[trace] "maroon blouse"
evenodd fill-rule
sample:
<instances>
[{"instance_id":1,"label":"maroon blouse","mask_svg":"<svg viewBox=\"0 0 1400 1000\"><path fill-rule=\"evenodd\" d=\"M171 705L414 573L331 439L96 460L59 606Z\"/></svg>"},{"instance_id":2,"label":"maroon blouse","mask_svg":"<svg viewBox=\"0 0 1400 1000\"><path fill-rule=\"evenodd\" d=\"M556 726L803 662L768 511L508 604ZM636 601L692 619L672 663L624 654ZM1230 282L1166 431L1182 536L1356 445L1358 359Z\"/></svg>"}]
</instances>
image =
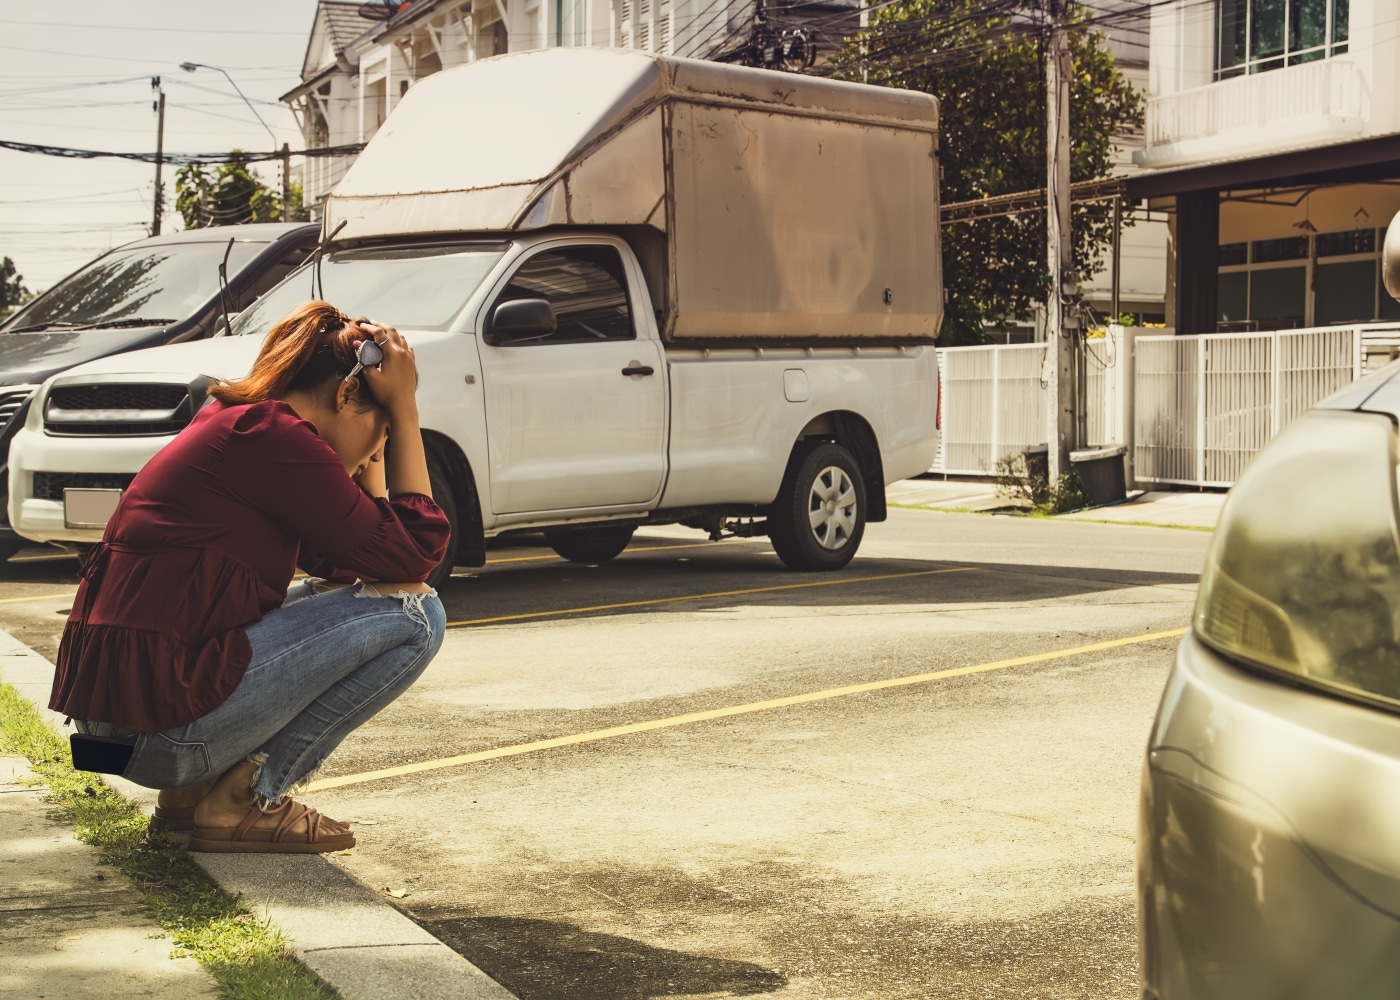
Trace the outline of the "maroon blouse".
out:
<instances>
[{"instance_id":1,"label":"maroon blouse","mask_svg":"<svg viewBox=\"0 0 1400 1000\"><path fill-rule=\"evenodd\" d=\"M422 580L441 559L450 540L447 518L429 497L414 494L372 499L347 475L341 460L310 424L285 403L276 400L248 405L208 404L183 432L146 464L129 487L87 564L61 642L50 708L77 719L156 733L186 724L216 709L238 687L252 654L244 628L282 604L298 563L315 575L341 579Z\"/></svg>"}]
</instances>

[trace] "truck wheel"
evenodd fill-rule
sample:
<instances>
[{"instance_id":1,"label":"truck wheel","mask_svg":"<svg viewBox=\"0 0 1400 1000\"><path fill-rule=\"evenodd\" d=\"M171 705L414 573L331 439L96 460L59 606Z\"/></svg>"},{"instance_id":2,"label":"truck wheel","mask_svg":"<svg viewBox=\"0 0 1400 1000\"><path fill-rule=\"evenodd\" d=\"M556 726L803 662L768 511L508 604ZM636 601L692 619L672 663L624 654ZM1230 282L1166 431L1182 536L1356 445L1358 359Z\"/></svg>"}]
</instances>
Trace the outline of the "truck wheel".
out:
<instances>
[{"instance_id":1,"label":"truck wheel","mask_svg":"<svg viewBox=\"0 0 1400 1000\"><path fill-rule=\"evenodd\" d=\"M572 562L594 564L610 561L621 553L630 542L636 526L607 526L583 529L547 529L544 533L546 541L559 556Z\"/></svg>"},{"instance_id":2,"label":"truck wheel","mask_svg":"<svg viewBox=\"0 0 1400 1000\"><path fill-rule=\"evenodd\" d=\"M768 521L770 541L779 558L791 569L802 571L828 571L842 568L851 561L862 540L867 507L864 482L856 461L845 447L830 441L803 442L793 454L780 494L771 507Z\"/></svg>"},{"instance_id":3,"label":"truck wheel","mask_svg":"<svg viewBox=\"0 0 1400 1000\"><path fill-rule=\"evenodd\" d=\"M429 456L428 463L429 478L434 500L447 516L450 527L450 536L447 550L441 562L430 574L426 582L435 589L440 589L449 581L455 567L459 544L460 523L455 495L452 490L447 472L435 458Z\"/></svg>"}]
</instances>

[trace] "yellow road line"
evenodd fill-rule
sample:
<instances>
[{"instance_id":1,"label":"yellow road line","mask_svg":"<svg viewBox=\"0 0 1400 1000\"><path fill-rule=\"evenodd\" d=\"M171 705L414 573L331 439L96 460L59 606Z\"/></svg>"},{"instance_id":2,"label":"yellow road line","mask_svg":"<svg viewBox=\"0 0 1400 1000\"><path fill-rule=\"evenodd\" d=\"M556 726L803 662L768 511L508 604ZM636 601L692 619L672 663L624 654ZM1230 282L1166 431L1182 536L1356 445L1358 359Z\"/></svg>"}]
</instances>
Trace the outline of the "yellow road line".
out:
<instances>
[{"instance_id":1,"label":"yellow road line","mask_svg":"<svg viewBox=\"0 0 1400 1000\"><path fill-rule=\"evenodd\" d=\"M714 544L710 542L690 542L685 544L650 546L633 546L624 551L624 555L644 552L703 547ZM487 560L486 565L531 561L562 560L560 556L552 553L547 555L508 557Z\"/></svg>"},{"instance_id":2,"label":"yellow road line","mask_svg":"<svg viewBox=\"0 0 1400 1000\"><path fill-rule=\"evenodd\" d=\"M1187 632L1186 627L962 667L863 683L647 721L521 744L514 744L483 751L315 781L306 786L307 791L322 790L525 754L565 746L579 745L622 736L900 687L912 686L955 677L1001 670L1182 636Z\"/></svg>"},{"instance_id":3,"label":"yellow road line","mask_svg":"<svg viewBox=\"0 0 1400 1000\"><path fill-rule=\"evenodd\" d=\"M861 577L845 578L707 593L656 598L591 606L512 614L478 619L448 622L446 627L455 628L611 610L615 610L689 601L738 596L820 587L825 587L944 574L976 571L980 567L956 567L950 568Z\"/></svg>"},{"instance_id":4,"label":"yellow road line","mask_svg":"<svg viewBox=\"0 0 1400 1000\"><path fill-rule=\"evenodd\" d=\"M0 599L0 604L7 604L43 600L71 600L76 596L76 591L65 594L35 595L23 597Z\"/></svg>"}]
</instances>

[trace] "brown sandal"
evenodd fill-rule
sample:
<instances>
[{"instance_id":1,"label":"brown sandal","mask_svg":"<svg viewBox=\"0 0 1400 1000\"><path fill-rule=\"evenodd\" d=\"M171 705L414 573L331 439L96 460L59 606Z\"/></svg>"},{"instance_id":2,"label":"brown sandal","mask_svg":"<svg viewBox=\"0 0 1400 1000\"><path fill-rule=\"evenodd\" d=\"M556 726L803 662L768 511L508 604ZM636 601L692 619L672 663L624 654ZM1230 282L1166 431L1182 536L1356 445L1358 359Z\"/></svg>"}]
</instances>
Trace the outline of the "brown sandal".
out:
<instances>
[{"instance_id":1,"label":"brown sandal","mask_svg":"<svg viewBox=\"0 0 1400 1000\"><path fill-rule=\"evenodd\" d=\"M334 834L321 832L322 815L316 810L288 799L282 805L265 810L252 807L237 827L212 828L195 826L189 844L191 851L219 853L323 853L351 848L356 844L353 833ZM275 829L254 827L259 818L285 813ZM291 828L304 816L306 820L306 832L296 832Z\"/></svg>"}]
</instances>

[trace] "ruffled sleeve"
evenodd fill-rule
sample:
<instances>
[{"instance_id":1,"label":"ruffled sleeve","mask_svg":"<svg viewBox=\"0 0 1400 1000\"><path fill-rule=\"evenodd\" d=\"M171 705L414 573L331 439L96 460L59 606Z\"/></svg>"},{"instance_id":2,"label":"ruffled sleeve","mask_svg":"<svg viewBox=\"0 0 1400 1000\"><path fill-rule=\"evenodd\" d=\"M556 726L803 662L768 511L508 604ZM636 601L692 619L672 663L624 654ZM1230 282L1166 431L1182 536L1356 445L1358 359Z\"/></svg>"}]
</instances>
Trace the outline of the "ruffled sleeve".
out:
<instances>
[{"instance_id":1,"label":"ruffled sleeve","mask_svg":"<svg viewBox=\"0 0 1400 1000\"><path fill-rule=\"evenodd\" d=\"M272 401L249 406L234 424L225 455L227 485L239 498L300 539L303 569L333 578L350 574L369 580L423 580L438 565L447 550L451 530L445 514L430 497L408 493L388 499L369 497L347 474L338 456L310 425L285 403Z\"/></svg>"}]
</instances>

